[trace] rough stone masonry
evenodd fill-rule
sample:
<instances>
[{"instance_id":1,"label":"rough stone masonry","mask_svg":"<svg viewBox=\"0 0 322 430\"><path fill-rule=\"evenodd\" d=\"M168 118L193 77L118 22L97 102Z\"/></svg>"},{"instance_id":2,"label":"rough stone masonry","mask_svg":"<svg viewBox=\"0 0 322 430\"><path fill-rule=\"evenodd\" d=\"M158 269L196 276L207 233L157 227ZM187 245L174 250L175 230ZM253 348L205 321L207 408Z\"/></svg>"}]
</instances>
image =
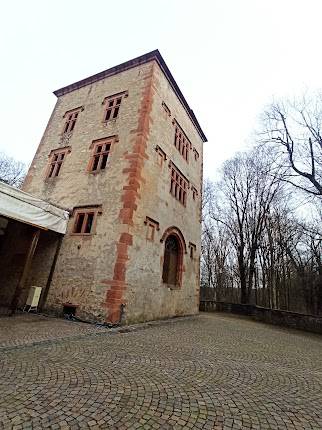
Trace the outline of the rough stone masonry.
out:
<instances>
[{"instance_id":1,"label":"rough stone masonry","mask_svg":"<svg viewBox=\"0 0 322 430\"><path fill-rule=\"evenodd\" d=\"M56 91L57 101L23 186L23 190L69 210L71 215L67 233L63 239L45 306L48 311L62 312L64 304L74 306L77 316L98 321L118 322L122 316L126 323L197 313L199 300L199 273L203 147L206 138L193 112L186 101L159 52L154 51ZM50 244L36 254L28 284L44 287L48 277L48 258L56 251Z\"/></svg>"}]
</instances>

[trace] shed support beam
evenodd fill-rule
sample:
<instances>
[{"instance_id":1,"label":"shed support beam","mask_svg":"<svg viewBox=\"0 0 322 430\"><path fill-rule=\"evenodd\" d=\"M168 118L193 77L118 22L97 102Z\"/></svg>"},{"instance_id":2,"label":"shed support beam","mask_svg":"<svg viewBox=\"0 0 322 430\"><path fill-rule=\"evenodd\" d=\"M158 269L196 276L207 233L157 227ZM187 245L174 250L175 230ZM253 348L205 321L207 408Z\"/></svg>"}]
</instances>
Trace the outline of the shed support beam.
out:
<instances>
[{"instance_id":1,"label":"shed support beam","mask_svg":"<svg viewBox=\"0 0 322 430\"><path fill-rule=\"evenodd\" d=\"M39 308L42 311L44 307L52 281L59 253L61 248L63 237L63 235L60 235L57 242L55 254L53 260L50 271L45 288L42 293L40 301Z\"/></svg>"},{"instance_id":2,"label":"shed support beam","mask_svg":"<svg viewBox=\"0 0 322 430\"><path fill-rule=\"evenodd\" d=\"M24 266L21 276L15 290L13 298L11 302L10 308L11 312L10 315L13 315L15 313L19 300L21 292L26 282L30 269L32 261L38 242L40 234L40 230L38 229L33 232L32 237L28 251L26 255Z\"/></svg>"}]
</instances>

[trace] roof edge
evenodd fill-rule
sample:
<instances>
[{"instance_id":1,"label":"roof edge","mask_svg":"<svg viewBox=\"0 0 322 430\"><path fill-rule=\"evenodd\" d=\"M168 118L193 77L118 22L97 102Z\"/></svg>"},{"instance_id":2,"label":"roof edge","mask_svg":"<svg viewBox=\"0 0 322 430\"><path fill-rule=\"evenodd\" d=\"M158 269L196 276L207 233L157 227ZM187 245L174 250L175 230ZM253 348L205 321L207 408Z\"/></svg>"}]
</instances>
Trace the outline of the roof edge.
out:
<instances>
[{"instance_id":1,"label":"roof edge","mask_svg":"<svg viewBox=\"0 0 322 430\"><path fill-rule=\"evenodd\" d=\"M203 141L207 143L207 139L193 111L189 106L174 78L159 51L160 50L154 50L150 52L125 62L96 74L54 91L54 94L58 97L62 96L68 93L103 79L146 63L155 60L158 64L187 113Z\"/></svg>"}]
</instances>

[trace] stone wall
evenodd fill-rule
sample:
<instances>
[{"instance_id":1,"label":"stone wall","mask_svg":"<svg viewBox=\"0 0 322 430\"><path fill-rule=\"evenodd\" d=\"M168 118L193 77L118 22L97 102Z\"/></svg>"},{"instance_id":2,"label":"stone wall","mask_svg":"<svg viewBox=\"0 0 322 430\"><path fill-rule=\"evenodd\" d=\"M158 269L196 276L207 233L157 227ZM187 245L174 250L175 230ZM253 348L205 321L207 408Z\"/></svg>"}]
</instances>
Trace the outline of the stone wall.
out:
<instances>
[{"instance_id":1,"label":"stone wall","mask_svg":"<svg viewBox=\"0 0 322 430\"><path fill-rule=\"evenodd\" d=\"M133 243L130 252L130 261L134 262L128 267L128 288L126 296L128 304L132 307L134 319L139 320L169 317L175 315L193 314L198 311L199 295L199 268L201 227L200 220L201 188L202 156L202 142L186 113L160 69L155 64L152 82L152 105L149 112L150 118L148 141L146 148L146 159L142 171L143 180L140 189L140 198L134 221L135 225ZM162 274L164 246L160 241L165 231L173 226L177 227L181 231L185 241L187 250L183 257L183 276L181 288L170 288L162 283ZM197 200L193 200L191 187L188 191L186 208L170 194L170 173L169 162L173 162L198 190ZM173 122L175 118L179 123L200 155L196 162L191 149L188 164L174 146L174 138L175 128ZM155 229L153 241L147 238L147 227L144 223L147 216L158 222L158 229ZM167 158L161 164L156 147L161 147ZM196 251L190 259L189 242L196 244ZM164 102L170 111L172 116L163 108Z\"/></svg>"},{"instance_id":2,"label":"stone wall","mask_svg":"<svg viewBox=\"0 0 322 430\"><path fill-rule=\"evenodd\" d=\"M119 222L119 216L122 206L121 195L126 178L123 172L129 165L123 154L131 150L131 130L137 127L139 107L146 74L151 68L151 64L146 64L76 90L59 97L24 184L24 190L69 210L79 206L101 205L102 214L98 216L95 235L86 237L72 236L72 230L75 217L71 216L68 229L61 248L47 301L47 309L60 312L64 303L69 302L79 305L78 316L100 320L106 320L106 292L109 287L107 283L113 279L117 245L120 235L127 232L128 228ZM96 174L88 173L87 168L91 153L91 145L94 140L117 135L117 139L108 162L108 168ZM103 122L104 108L102 104L104 97L127 90L130 97L123 98L119 115L116 121ZM67 155L58 177L45 180L50 151L67 145L71 147L71 152ZM80 112L73 132L68 141L62 142L62 133L65 122L64 116L65 112L83 105L84 110Z\"/></svg>"},{"instance_id":3,"label":"stone wall","mask_svg":"<svg viewBox=\"0 0 322 430\"><path fill-rule=\"evenodd\" d=\"M252 317L254 320L266 323L283 326L296 329L299 329L316 333L322 334L322 317L311 315L302 314L294 312L265 308L253 305L246 305L232 303L218 302L211 300L205 300L200 302L200 311L211 312L227 312L235 314L244 315Z\"/></svg>"},{"instance_id":4,"label":"stone wall","mask_svg":"<svg viewBox=\"0 0 322 430\"><path fill-rule=\"evenodd\" d=\"M74 219L71 215L67 234L64 238L47 300L47 310L61 312L64 303L78 304L77 313L80 317L102 321L118 321L120 314L120 305L125 303L124 321L132 322L198 312L200 237L200 214L202 159L202 141L155 60L87 85L59 97L24 184L24 190L69 210L79 206L101 205L101 214L97 217L96 234L86 237L72 235ZM170 290L161 283L164 244L160 240L165 230L174 225L183 233L187 246L187 252L184 256L182 289ZM188 178L198 191L197 199L193 200L190 188L186 209L170 195L170 171L168 164L171 159ZM117 136L108 164L108 168L96 174L88 173L87 168L91 153L91 144L95 139ZM174 146L174 117L179 122L199 154L198 162L194 160L192 149L189 164L184 161ZM105 97L123 91L128 91L128 97L123 98L118 118L105 124L102 120L104 109L102 103ZM50 151L69 145L71 152L66 157L58 178L45 179ZM83 105L72 134L67 141L62 139L65 112ZM159 222L153 241L147 240L147 226L144 222L147 216ZM167 160L160 166L156 145L160 145L167 155ZM196 245L196 252L191 260L189 252L189 241ZM171 117L166 112L161 102L166 103L171 110ZM39 274L43 263L38 260ZM37 275L32 279L37 285Z\"/></svg>"}]
</instances>

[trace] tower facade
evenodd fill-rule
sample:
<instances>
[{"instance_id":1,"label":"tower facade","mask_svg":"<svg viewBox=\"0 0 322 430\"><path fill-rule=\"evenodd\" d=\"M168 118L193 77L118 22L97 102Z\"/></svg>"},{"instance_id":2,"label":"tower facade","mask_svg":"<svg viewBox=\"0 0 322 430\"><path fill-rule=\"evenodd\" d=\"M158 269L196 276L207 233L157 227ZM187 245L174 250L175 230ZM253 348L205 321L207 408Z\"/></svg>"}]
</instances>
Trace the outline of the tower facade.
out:
<instances>
[{"instance_id":1,"label":"tower facade","mask_svg":"<svg viewBox=\"0 0 322 430\"><path fill-rule=\"evenodd\" d=\"M159 52L154 51L56 91L57 101L24 183L23 190L71 211L68 230L62 241L45 306L49 310L61 312L63 305L70 304L77 306L77 315L91 320L117 322L123 317L123 321L134 322L197 313L199 301L199 275L202 169L203 145L206 138ZM42 286L39 278L40 266L30 281L32 285Z\"/></svg>"}]
</instances>

